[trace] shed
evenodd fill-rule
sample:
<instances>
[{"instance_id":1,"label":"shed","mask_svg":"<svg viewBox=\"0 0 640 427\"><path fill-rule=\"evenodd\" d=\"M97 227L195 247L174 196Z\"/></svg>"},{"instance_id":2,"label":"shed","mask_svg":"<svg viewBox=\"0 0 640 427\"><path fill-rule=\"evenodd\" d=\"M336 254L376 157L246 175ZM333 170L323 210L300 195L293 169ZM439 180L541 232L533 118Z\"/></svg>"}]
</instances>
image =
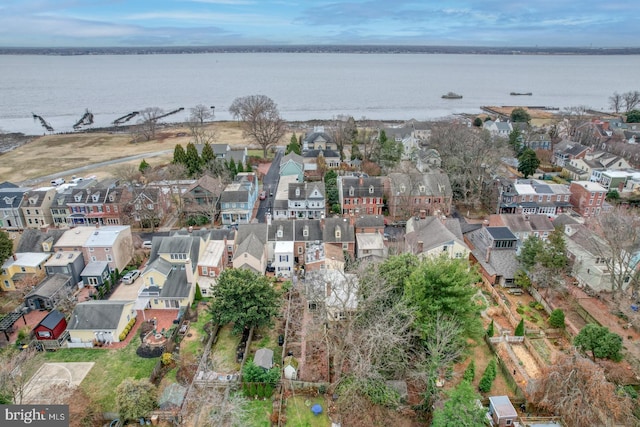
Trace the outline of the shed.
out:
<instances>
[{"instance_id":1,"label":"shed","mask_svg":"<svg viewBox=\"0 0 640 427\"><path fill-rule=\"evenodd\" d=\"M31 310L38 310L53 309L59 301L70 296L73 291L73 280L70 276L57 273L46 278L34 289L25 296L25 303Z\"/></svg>"},{"instance_id":2,"label":"shed","mask_svg":"<svg viewBox=\"0 0 640 427\"><path fill-rule=\"evenodd\" d=\"M64 334L67 324L65 316L59 310L52 310L34 329L33 331L37 340L53 340L57 339Z\"/></svg>"},{"instance_id":3,"label":"shed","mask_svg":"<svg viewBox=\"0 0 640 427\"><path fill-rule=\"evenodd\" d=\"M268 370L273 367L273 350L266 348L262 348L257 350L254 359L255 366L256 365Z\"/></svg>"},{"instance_id":4,"label":"shed","mask_svg":"<svg viewBox=\"0 0 640 427\"><path fill-rule=\"evenodd\" d=\"M508 396L491 396L489 399L489 414L494 425L501 427L512 426L517 418L517 413Z\"/></svg>"},{"instance_id":5,"label":"shed","mask_svg":"<svg viewBox=\"0 0 640 427\"><path fill-rule=\"evenodd\" d=\"M283 363L284 369L284 375L286 379L293 380L297 380L298 362L293 356L286 356Z\"/></svg>"}]
</instances>

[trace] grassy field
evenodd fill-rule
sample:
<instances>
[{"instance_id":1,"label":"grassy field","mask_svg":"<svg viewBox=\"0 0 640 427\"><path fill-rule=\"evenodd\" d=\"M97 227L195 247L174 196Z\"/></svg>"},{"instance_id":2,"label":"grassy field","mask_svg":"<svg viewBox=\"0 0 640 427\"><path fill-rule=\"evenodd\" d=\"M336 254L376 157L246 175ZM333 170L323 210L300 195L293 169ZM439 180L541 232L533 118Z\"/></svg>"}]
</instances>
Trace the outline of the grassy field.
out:
<instances>
[{"instance_id":1,"label":"grassy field","mask_svg":"<svg viewBox=\"0 0 640 427\"><path fill-rule=\"evenodd\" d=\"M115 389L126 378L131 377L137 379L149 377L153 368L157 362L158 358L150 359L142 358L136 355L137 342L135 338L127 347L117 350L91 349L61 349L54 352L46 352L45 357L45 362L95 362L94 366L89 372L81 384L82 388L99 403L103 411L115 411Z\"/></svg>"},{"instance_id":2,"label":"grassy field","mask_svg":"<svg viewBox=\"0 0 640 427\"><path fill-rule=\"evenodd\" d=\"M214 345L210 356L214 370L218 372L234 372L239 371L240 366L236 360L236 348L240 340L240 336L231 334L232 327L230 324L223 327L219 332L217 341Z\"/></svg>"},{"instance_id":3,"label":"grassy field","mask_svg":"<svg viewBox=\"0 0 640 427\"><path fill-rule=\"evenodd\" d=\"M164 128L159 131L155 140L133 143L131 136L127 133L88 133L48 135L37 138L33 141L1 156L0 175L7 181L18 182L65 171L71 169L96 163L135 155L173 149L177 143L185 145L192 139L188 136L179 136L189 132L186 128L176 127ZM250 140L244 138L238 122L216 122L210 127L216 131L216 143L225 143L237 148L247 146L255 149ZM101 177L110 176L116 166L113 166L90 172ZM170 155L159 158L154 158L148 162L153 166L168 162ZM134 165L138 165L141 161L134 161Z\"/></svg>"},{"instance_id":4,"label":"grassy field","mask_svg":"<svg viewBox=\"0 0 640 427\"><path fill-rule=\"evenodd\" d=\"M326 412L327 405L324 397L315 397L311 398L303 396L295 396L287 400L286 417L287 415L287 427L327 427L331 425L331 422ZM323 408L323 412L319 415L314 415L311 411L311 407L316 404L320 404Z\"/></svg>"},{"instance_id":5,"label":"grassy field","mask_svg":"<svg viewBox=\"0 0 640 427\"><path fill-rule=\"evenodd\" d=\"M270 417L272 409L272 401L269 399L265 400L249 400L247 407L247 420L246 418L247 427L270 427Z\"/></svg>"}]
</instances>

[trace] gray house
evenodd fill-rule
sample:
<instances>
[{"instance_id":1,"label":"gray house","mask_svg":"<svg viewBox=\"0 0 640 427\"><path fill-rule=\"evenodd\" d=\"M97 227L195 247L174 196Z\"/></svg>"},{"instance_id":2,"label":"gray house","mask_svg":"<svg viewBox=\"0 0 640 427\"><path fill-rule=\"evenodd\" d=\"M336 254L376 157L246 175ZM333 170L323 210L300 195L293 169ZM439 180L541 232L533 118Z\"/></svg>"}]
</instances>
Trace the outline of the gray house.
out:
<instances>
[{"instance_id":1,"label":"gray house","mask_svg":"<svg viewBox=\"0 0 640 427\"><path fill-rule=\"evenodd\" d=\"M296 176L298 182L302 182L304 179L304 159L301 155L291 152L283 157L280 163L280 167L279 172L280 176Z\"/></svg>"},{"instance_id":2,"label":"gray house","mask_svg":"<svg viewBox=\"0 0 640 427\"><path fill-rule=\"evenodd\" d=\"M109 278L110 274L109 263L105 261L97 261L95 262L91 262L82 270L81 275L82 280L84 284L96 287L104 284Z\"/></svg>"},{"instance_id":3,"label":"gray house","mask_svg":"<svg viewBox=\"0 0 640 427\"><path fill-rule=\"evenodd\" d=\"M5 182L0 185L0 228L7 230L19 230L25 228L24 223L23 214L20 208L23 200L24 194L31 190L28 188L21 188L11 183Z\"/></svg>"},{"instance_id":4,"label":"gray house","mask_svg":"<svg viewBox=\"0 0 640 427\"><path fill-rule=\"evenodd\" d=\"M57 303L69 297L72 293L74 289L71 276L59 274L55 274L46 278L34 289L25 297L25 303L31 310L50 310L56 307Z\"/></svg>"},{"instance_id":5,"label":"gray house","mask_svg":"<svg viewBox=\"0 0 640 427\"><path fill-rule=\"evenodd\" d=\"M44 266L45 266L46 273L49 277L55 274L62 274L71 276L73 284L74 286L82 280L81 274L85 266L84 258L81 251L60 251L62 252L57 252L48 259Z\"/></svg>"}]
</instances>

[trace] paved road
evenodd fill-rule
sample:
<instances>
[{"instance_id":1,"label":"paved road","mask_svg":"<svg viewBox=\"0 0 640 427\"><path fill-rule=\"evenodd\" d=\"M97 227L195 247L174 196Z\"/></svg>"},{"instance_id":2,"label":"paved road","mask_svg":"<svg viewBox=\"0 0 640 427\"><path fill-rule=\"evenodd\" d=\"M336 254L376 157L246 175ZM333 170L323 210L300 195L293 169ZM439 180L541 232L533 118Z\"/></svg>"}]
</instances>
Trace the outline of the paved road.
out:
<instances>
[{"instance_id":1,"label":"paved road","mask_svg":"<svg viewBox=\"0 0 640 427\"><path fill-rule=\"evenodd\" d=\"M257 218L260 223L264 223L266 220L266 213L269 212L273 213L273 203L279 180L279 168L280 162L284 154L284 148L278 148L270 167L263 179L263 190L266 191L267 197L265 200L260 201L259 207L257 213ZM270 193L274 193L274 197L270 197Z\"/></svg>"},{"instance_id":2,"label":"paved road","mask_svg":"<svg viewBox=\"0 0 640 427\"><path fill-rule=\"evenodd\" d=\"M39 182L52 180L53 179L76 174L98 168L140 159L147 158L156 157L171 153L174 151L172 150L164 150L155 152L140 154L121 158L97 163L92 164L45 176L24 181L19 183L20 186L31 186Z\"/></svg>"}]
</instances>

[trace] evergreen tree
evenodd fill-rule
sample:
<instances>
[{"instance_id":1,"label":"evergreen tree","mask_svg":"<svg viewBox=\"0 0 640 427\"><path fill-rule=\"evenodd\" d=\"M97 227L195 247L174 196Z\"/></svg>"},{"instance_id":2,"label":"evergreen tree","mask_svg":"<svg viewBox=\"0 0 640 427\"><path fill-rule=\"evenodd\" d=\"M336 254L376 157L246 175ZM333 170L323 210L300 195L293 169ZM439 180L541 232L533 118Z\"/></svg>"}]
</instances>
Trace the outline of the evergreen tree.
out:
<instances>
[{"instance_id":1,"label":"evergreen tree","mask_svg":"<svg viewBox=\"0 0 640 427\"><path fill-rule=\"evenodd\" d=\"M250 163L247 163L245 168L244 169L245 172L251 172L253 171L252 167Z\"/></svg>"},{"instance_id":2,"label":"evergreen tree","mask_svg":"<svg viewBox=\"0 0 640 427\"><path fill-rule=\"evenodd\" d=\"M522 152L518 158L518 168L517 170L523 174L525 178L535 173L540 164L540 161L537 157L536 152L529 148L525 148Z\"/></svg>"},{"instance_id":3,"label":"evergreen tree","mask_svg":"<svg viewBox=\"0 0 640 427\"><path fill-rule=\"evenodd\" d=\"M482 426L486 424L486 415L487 409L481 406L477 405L476 401L480 399L480 396L476 394L468 381L463 381L454 389L448 393L448 398L445 402L443 407L434 410L433 420L431 426L436 427Z\"/></svg>"},{"instance_id":4,"label":"evergreen tree","mask_svg":"<svg viewBox=\"0 0 640 427\"><path fill-rule=\"evenodd\" d=\"M237 176L238 170L235 161L232 157L228 164L228 168L232 178L235 178L236 174Z\"/></svg>"},{"instance_id":5,"label":"evergreen tree","mask_svg":"<svg viewBox=\"0 0 640 427\"><path fill-rule=\"evenodd\" d=\"M186 165L186 154L184 149L181 144L176 144L175 148L174 149L173 159L172 163L177 164Z\"/></svg>"},{"instance_id":6,"label":"evergreen tree","mask_svg":"<svg viewBox=\"0 0 640 427\"><path fill-rule=\"evenodd\" d=\"M139 166L139 170L141 173L145 173L150 167L149 163L144 159L143 159L140 164Z\"/></svg>"},{"instance_id":7,"label":"evergreen tree","mask_svg":"<svg viewBox=\"0 0 640 427\"><path fill-rule=\"evenodd\" d=\"M493 337L495 333L495 329L494 322L492 319L489 325L487 330L487 334L489 337Z\"/></svg>"},{"instance_id":8,"label":"evergreen tree","mask_svg":"<svg viewBox=\"0 0 640 427\"><path fill-rule=\"evenodd\" d=\"M205 143L202 150L201 157L201 161L203 165L207 165L213 160L216 158L215 154L211 145L209 142L205 142Z\"/></svg>"},{"instance_id":9,"label":"evergreen tree","mask_svg":"<svg viewBox=\"0 0 640 427\"><path fill-rule=\"evenodd\" d=\"M512 110L510 117L512 122L524 122L528 123L531 119L531 117L529 113L523 108L519 107Z\"/></svg>"},{"instance_id":10,"label":"evergreen tree","mask_svg":"<svg viewBox=\"0 0 640 427\"><path fill-rule=\"evenodd\" d=\"M289 153L293 152L300 155L301 153L301 145L298 143L298 139L294 133L291 137L290 142L287 146L285 152L285 154L289 154Z\"/></svg>"},{"instance_id":11,"label":"evergreen tree","mask_svg":"<svg viewBox=\"0 0 640 427\"><path fill-rule=\"evenodd\" d=\"M470 383L474 380L475 374L475 360L474 362L473 358L465 370L463 374L463 381L467 381Z\"/></svg>"},{"instance_id":12,"label":"evergreen tree","mask_svg":"<svg viewBox=\"0 0 640 427\"><path fill-rule=\"evenodd\" d=\"M549 323L552 328L565 328L565 315L562 309L554 309L551 313L549 319Z\"/></svg>"},{"instance_id":13,"label":"evergreen tree","mask_svg":"<svg viewBox=\"0 0 640 427\"><path fill-rule=\"evenodd\" d=\"M521 319L516 328L515 331L514 335L517 336L524 336L525 332L524 321L524 319Z\"/></svg>"},{"instance_id":14,"label":"evergreen tree","mask_svg":"<svg viewBox=\"0 0 640 427\"><path fill-rule=\"evenodd\" d=\"M13 243L8 234L4 231L0 231L0 265L4 264L4 261L8 259L12 255L13 251Z\"/></svg>"},{"instance_id":15,"label":"evergreen tree","mask_svg":"<svg viewBox=\"0 0 640 427\"><path fill-rule=\"evenodd\" d=\"M185 165L187 169L189 175L193 177L197 175L201 172L201 165L202 167L201 159L198 153L197 149L193 143L188 143L186 151Z\"/></svg>"},{"instance_id":16,"label":"evergreen tree","mask_svg":"<svg viewBox=\"0 0 640 427\"><path fill-rule=\"evenodd\" d=\"M244 167L242 163L243 162L238 162L237 167L237 173L240 173L245 172Z\"/></svg>"}]
</instances>

